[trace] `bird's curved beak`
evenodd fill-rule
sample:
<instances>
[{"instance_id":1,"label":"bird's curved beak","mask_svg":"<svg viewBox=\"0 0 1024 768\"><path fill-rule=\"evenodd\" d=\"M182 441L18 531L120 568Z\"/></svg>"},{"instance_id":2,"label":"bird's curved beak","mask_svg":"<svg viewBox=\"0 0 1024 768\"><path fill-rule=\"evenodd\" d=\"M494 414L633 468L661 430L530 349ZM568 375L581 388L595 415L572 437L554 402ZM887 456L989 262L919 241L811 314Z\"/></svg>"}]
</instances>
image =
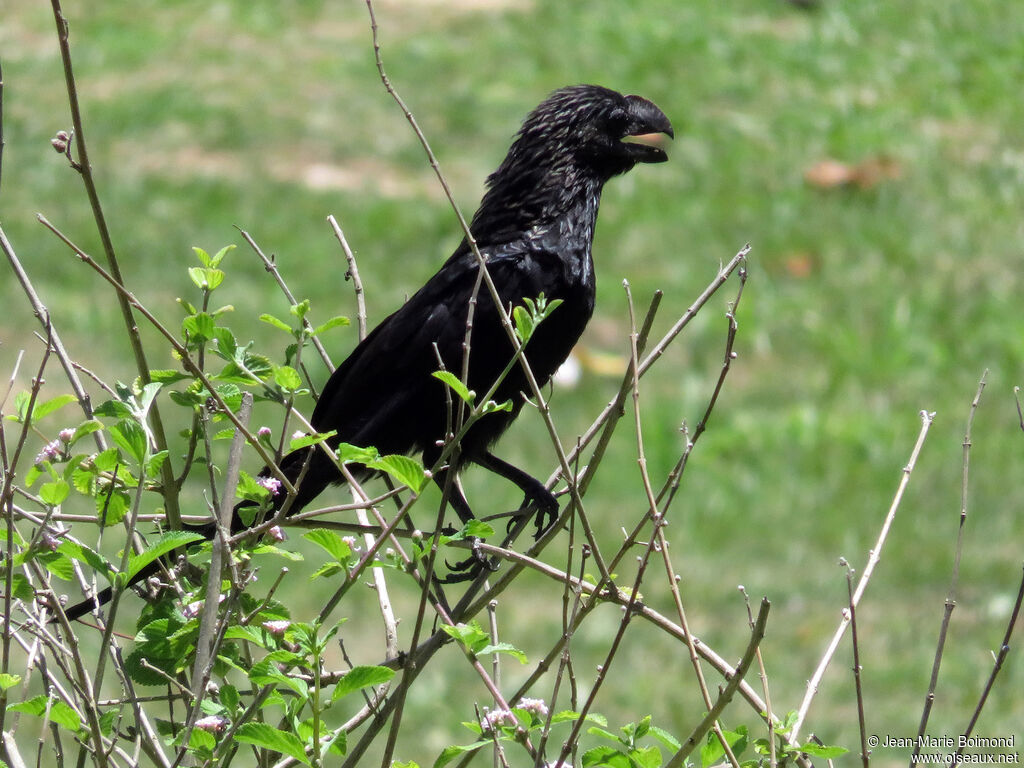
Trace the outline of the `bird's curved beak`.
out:
<instances>
[{"instance_id":1,"label":"bird's curved beak","mask_svg":"<svg viewBox=\"0 0 1024 768\"><path fill-rule=\"evenodd\" d=\"M631 119L628 123L623 143L633 160L638 163L656 163L665 162L668 158L666 152L658 145L664 142L664 135L674 139L674 131L668 118L654 103L637 95L628 95L626 98Z\"/></svg>"}]
</instances>

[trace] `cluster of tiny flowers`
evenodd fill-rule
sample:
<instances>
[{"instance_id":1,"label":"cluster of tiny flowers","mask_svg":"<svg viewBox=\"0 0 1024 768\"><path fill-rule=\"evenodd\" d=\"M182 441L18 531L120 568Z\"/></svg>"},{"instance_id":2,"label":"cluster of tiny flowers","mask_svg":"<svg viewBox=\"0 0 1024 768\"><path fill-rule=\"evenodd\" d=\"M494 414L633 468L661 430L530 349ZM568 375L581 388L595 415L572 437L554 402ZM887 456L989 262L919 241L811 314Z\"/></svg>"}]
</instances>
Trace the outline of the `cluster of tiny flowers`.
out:
<instances>
[{"instance_id":1,"label":"cluster of tiny flowers","mask_svg":"<svg viewBox=\"0 0 1024 768\"><path fill-rule=\"evenodd\" d=\"M262 627L275 636L282 636L289 627L291 622L287 620L274 620L270 621L262 622Z\"/></svg>"},{"instance_id":2,"label":"cluster of tiny flowers","mask_svg":"<svg viewBox=\"0 0 1024 768\"><path fill-rule=\"evenodd\" d=\"M59 439L55 439L44 446L40 451L35 460L35 464L40 464L45 461L53 461L60 457L63 453L63 442Z\"/></svg>"},{"instance_id":3,"label":"cluster of tiny flowers","mask_svg":"<svg viewBox=\"0 0 1024 768\"><path fill-rule=\"evenodd\" d=\"M196 721L194 727L211 733L220 733L224 731L227 726L229 721L225 717L214 715L201 718Z\"/></svg>"},{"instance_id":4,"label":"cluster of tiny flowers","mask_svg":"<svg viewBox=\"0 0 1024 768\"><path fill-rule=\"evenodd\" d=\"M509 710L497 709L485 713L482 724L483 729L487 731L498 728L503 725L516 725L518 721L513 713Z\"/></svg>"},{"instance_id":5,"label":"cluster of tiny flowers","mask_svg":"<svg viewBox=\"0 0 1024 768\"><path fill-rule=\"evenodd\" d=\"M350 551L354 553L360 551L358 540L355 536L344 536L343 540L349 547Z\"/></svg>"},{"instance_id":6,"label":"cluster of tiny flowers","mask_svg":"<svg viewBox=\"0 0 1024 768\"><path fill-rule=\"evenodd\" d=\"M516 707L525 710L529 713L535 715L539 718L546 718L549 713L548 708L543 700L538 698L524 698L520 699Z\"/></svg>"},{"instance_id":7,"label":"cluster of tiny flowers","mask_svg":"<svg viewBox=\"0 0 1024 768\"><path fill-rule=\"evenodd\" d=\"M264 487L270 492L273 497L279 494L282 486L281 482L277 478L271 477L261 477L257 479L257 483Z\"/></svg>"}]
</instances>

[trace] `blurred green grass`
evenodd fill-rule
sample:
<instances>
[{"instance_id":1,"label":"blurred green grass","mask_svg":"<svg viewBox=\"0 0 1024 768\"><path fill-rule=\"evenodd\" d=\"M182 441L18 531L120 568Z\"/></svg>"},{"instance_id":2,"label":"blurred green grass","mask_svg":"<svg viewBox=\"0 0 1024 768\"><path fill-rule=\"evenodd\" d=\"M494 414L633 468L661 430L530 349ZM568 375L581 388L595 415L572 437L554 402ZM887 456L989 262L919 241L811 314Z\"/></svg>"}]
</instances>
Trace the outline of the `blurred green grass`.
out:
<instances>
[{"instance_id":1,"label":"blurred green grass","mask_svg":"<svg viewBox=\"0 0 1024 768\"><path fill-rule=\"evenodd\" d=\"M915 734L948 582L957 527L964 421L982 369L991 370L974 431L970 504L960 590L930 733L953 734L966 722L1002 634L1021 565L1020 470L1023 443L1012 396L1024 354L1024 320L1020 300L1024 258L1024 120L1019 71L1024 52L1024 8L990 1L824 4L812 13L777 0L528 3L380 3L378 14L388 72L423 126L467 215L523 115L555 86L588 80L653 99L678 129L669 165L639 170L607 187L595 247L599 278L598 315L584 342L593 350L622 354L628 330L621 279L628 278L639 303L657 288L667 292L657 328L664 329L744 242L752 242L751 277L739 311L738 357L708 432L695 452L669 529L693 628L728 657L743 649L745 616L735 584L775 602L764 651L776 707L795 708L846 598L840 555L862 568L917 434L921 408L938 415L860 615L870 729L901 736ZM359 256L373 321L418 287L459 240L458 228L407 125L376 79L364 4L191 2L114 2L66 8L93 164L129 285L162 316L176 318L175 297L188 294L189 247L243 244L229 261L234 330L265 345L280 343L255 317L261 311L283 312L284 302L231 225L249 230L320 316L355 312L341 257L323 217L337 214ZM48 139L69 124L52 21L46 4L9 0L0 27L6 138L0 218L75 356L110 378L133 375L113 296L33 220L40 210L89 251L99 252L83 193ZM654 477L665 474L682 448L678 424L698 420L720 364L727 289L644 382L646 450ZM621 660L619 696L597 707L614 717L654 711L656 721L675 731L692 722L697 709L686 661L679 655L679 691L665 692L665 654L680 651L638 628ZM630 431L624 426L588 504L610 543L640 498ZM810 726L827 742L854 746L857 734L848 659L839 657L814 705ZM563 441L570 443L612 395L615 379L589 375L578 390L556 392L554 403ZM1024 666L1012 653L977 731L994 737L1020 731ZM899 172L868 187L824 189L804 181L805 171L826 158L854 164L885 157ZM18 348L33 346L34 322L12 278L0 285L2 360L9 370ZM554 463L538 420L526 417L502 443L501 453L542 475ZM432 702L413 698L432 747L460 738L456 722L430 723ZM468 473L470 497L516 501L493 477ZM355 336L335 337L333 355L340 360ZM541 619L508 605L525 626ZM581 645L606 643L598 628ZM169 355L153 354L155 367L172 365ZM437 685L473 685L461 677Z\"/></svg>"}]
</instances>

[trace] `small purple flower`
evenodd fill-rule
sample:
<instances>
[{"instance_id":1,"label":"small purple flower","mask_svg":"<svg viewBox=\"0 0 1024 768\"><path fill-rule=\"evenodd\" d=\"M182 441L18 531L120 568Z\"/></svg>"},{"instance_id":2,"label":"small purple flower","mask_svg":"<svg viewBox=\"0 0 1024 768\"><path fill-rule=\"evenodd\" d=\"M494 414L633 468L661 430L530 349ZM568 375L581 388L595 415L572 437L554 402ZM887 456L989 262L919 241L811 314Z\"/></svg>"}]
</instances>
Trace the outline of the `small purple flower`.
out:
<instances>
[{"instance_id":1,"label":"small purple flower","mask_svg":"<svg viewBox=\"0 0 1024 768\"><path fill-rule=\"evenodd\" d=\"M509 710L497 709L485 713L482 724L484 731L488 731L496 729L504 725L516 725L518 721L513 713Z\"/></svg>"},{"instance_id":2,"label":"small purple flower","mask_svg":"<svg viewBox=\"0 0 1024 768\"><path fill-rule=\"evenodd\" d=\"M279 479L272 477L261 477L257 479L257 483L265 488L270 492L272 496L276 496L280 493L282 485Z\"/></svg>"},{"instance_id":3,"label":"small purple flower","mask_svg":"<svg viewBox=\"0 0 1024 768\"><path fill-rule=\"evenodd\" d=\"M201 718L195 722L194 727L211 733L220 733L224 731L228 724L227 718L216 715L213 715Z\"/></svg>"},{"instance_id":4,"label":"small purple flower","mask_svg":"<svg viewBox=\"0 0 1024 768\"><path fill-rule=\"evenodd\" d=\"M301 430L296 430L293 434L291 438L293 440L297 440L306 436L305 432Z\"/></svg>"},{"instance_id":5,"label":"small purple flower","mask_svg":"<svg viewBox=\"0 0 1024 768\"><path fill-rule=\"evenodd\" d=\"M291 622L287 620L274 620L270 621L262 622L262 627L267 630L271 634L277 636L282 636L290 626Z\"/></svg>"},{"instance_id":6,"label":"small purple flower","mask_svg":"<svg viewBox=\"0 0 1024 768\"><path fill-rule=\"evenodd\" d=\"M58 433L58 439L65 444L70 443L74 436L75 430L71 428L65 428Z\"/></svg>"},{"instance_id":7,"label":"small purple flower","mask_svg":"<svg viewBox=\"0 0 1024 768\"><path fill-rule=\"evenodd\" d=\"M40 451L35 460L35 464L40 464L46 461L53 461L60 457L63 453L63 444L59 439L55 439L44 446Z\"/></svg>"},{"instance_id":8,"label":"small purple flower","mask_svg":"<svg viewBox=\"0 0 1024 768\"><path fill-rule=\"evenodd\" d=\"M262 438L270 438L272 432L270 428L266 426L261 426L257 432L257 437Z\"/></svg>"},{"instance_id":9,"label":"small purple flower","mask_svg":"<svg viewBox=\"0 0 1024 768\"><path fill-rule=\"evenodd\" d=\"M277 542L282 542L287 540L287 535L280 526L275 525L268 529L267 534L270 538Z\"/></svg>"},{"instance_id":10,"label":"small purple flower","mask_svg":"<svg viewBox=\"0 0 1024 768\"><path fill-rule=\"evenodd\" d=\"M543 699L535 698L524 698L520 699L516 707L527 711L527 712L540 718L546 718L549 713L548 708Z\"/></svg>"}]
</instances>

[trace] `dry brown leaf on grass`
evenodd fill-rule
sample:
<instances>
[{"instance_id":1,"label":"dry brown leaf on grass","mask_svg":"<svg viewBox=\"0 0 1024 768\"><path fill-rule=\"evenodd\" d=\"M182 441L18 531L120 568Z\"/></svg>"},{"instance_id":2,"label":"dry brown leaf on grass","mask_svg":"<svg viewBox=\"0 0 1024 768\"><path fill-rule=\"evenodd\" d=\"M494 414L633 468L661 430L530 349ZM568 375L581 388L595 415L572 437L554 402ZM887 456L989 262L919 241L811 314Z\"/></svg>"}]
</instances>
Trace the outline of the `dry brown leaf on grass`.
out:
<instances>
[{"instance_id":1,"label":"dry brown leaf on grass","mask_svg":"<svg viewBox=\"0 0 1024 768\"><path fill-rule=\"evenodd\" d=\"M824 189L854 186L863 190L872 189L883 181L899 179L902 174L902 167L897 160L884 154L867 157L858 163L852 164L829 158L823 159L805 170L804 179L810 185Z\"/></svg>"}]
</instances>

